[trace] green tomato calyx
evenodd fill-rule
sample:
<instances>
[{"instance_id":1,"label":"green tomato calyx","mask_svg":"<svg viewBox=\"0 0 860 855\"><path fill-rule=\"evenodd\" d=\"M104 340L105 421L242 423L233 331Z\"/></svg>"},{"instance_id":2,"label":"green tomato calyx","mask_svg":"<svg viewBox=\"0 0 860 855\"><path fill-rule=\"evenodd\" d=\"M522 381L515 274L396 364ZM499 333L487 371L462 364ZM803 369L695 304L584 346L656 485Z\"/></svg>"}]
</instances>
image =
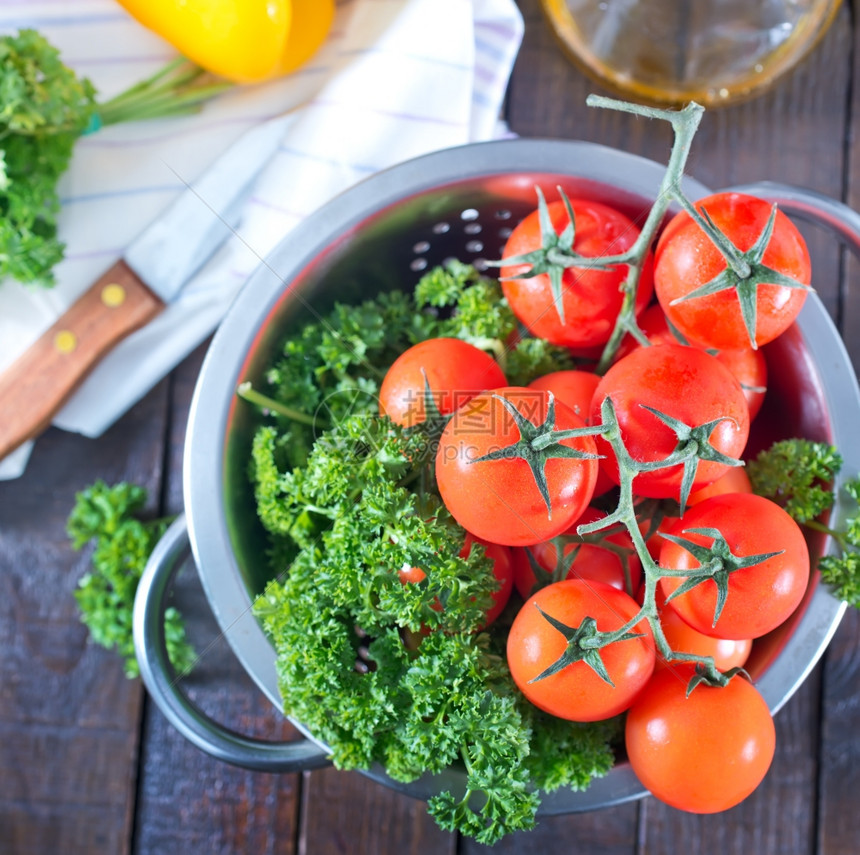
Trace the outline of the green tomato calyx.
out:
<instances>
[{"instance_id":1,"label":"green tomato calyx","mask_svg":"<svg viewBox=\"0 0 860 855\"><path fill-rule=\"evenodd\" d=\"M537 682L553 675L578 662L582 662L590 667L601 679L614 688L614 684L611 679L599 651L608 644L642 637L642 633L626 632L619 636L615 633L599 632L595 619L589 616L585 617L579 626L573 627L567 625L545 612L536 602L536 607L544 619L562 634L567 642L566 648L560 657L542 672L528 682Z\"/></svg>"},{"instance_id":2,"label":"green tomato calyx","mask_svg":"<svg viewBox=\"0 0 860 855\"><path fill-rule=\"evenodd\" d=\"M764 264L762 260L772 237L777 211L776 203L772 206L770 215L761 233L751 248L746 251L739 250L729 238L718 228L704 208L700 211L688 203L685 208L717 247L726 260L727 266L714 278L685 295L670 302L671 306L695 298L714 295L723 291L734 290L737 294L742 318L752 349L757 349L756 335L758 287L764 284L780 286L793 289L811 290L809 286Z\"/></svg>"},{"instance_id":3,"label":"green tomato calyx","mask_svg":"<svg viewBox=\"0 0 860 855\"><path fill-rule=\"evenodd\" d=\"M515 279L530 278L545 274L549 277L553 302L561 323L565 324L565 315L563 302L563 276L566 269L577 267L605 271L612 270L612 267L594 259L577 253L573 248L575 237L575 218L572 206L568 197L560 187L557 188L568 215L569 222L560 232L556 232L551 219L547 203L540 187L535 187L538 200L538 213L541 235L541 247L530 252L488 263L492 266L500 266L529 265L530 269L501 279Z\"/></svg>"},{"instance_id":4,"label":"green tomato calyx","mask_svg":"<svg viewBox=\"0 0 860 855\"><path fill-rule=\"evenodd\" d=\"M710 527L697 528L685 529L682 534L695 534L713 539L712 545L706 546L677 535L663 534L663 538L684 548L699 562L699 567L691 570L679 571L662 571L667 576L685 576L684 581L666 598L668 602L686 593L707 580L711 580L717 585L717 599L713 622L713 626L717 625L728 595L729 576L734 572L760 564L781 554L784 550L745 556L735 556L724 536L718 529Z\"/></svg>"},{"instance_id":5,"label":"green tomato calyx","mask_svg":"<svg viewBox=\"0 0 860 855\"><path fill-rule=\"evenodd\" d=\"M695 672L688 683L686 693L688 698L693 690L702 685L712 688L725 688L732 679L739 675L751 682L753 681L747 671L741 667L736 667L723 672L713 667L709 667L703 663L698 663L695 668Z\"/></svg>"},{"instance_id":6,"label":"green tomato calyx","mask_svg":"<svg viewBox=\"0 0 860 855\"><path fill-rule=\"evenodd\" d=\"M683 515L693 485L700 461L707 461L719 463L729 466L743 466L743 461L724 454L715 448L710 441L710 436L718 425L724 421L729 420L736 424L730 417L721 417L697 426L690 426L675 418L644 404L639 405L645 409L674 431L678 439L678 443L672 454L659 462L659 468L679 464L683 465L683 474L679 498L680 509Z\"/></svg>"},{"instance_id":7,"label":"green tomato calyx","mask_svg":"<svg viewBox=\"0 0 860 855\"><path fill-rule=\"evenodd\" d=\"M545 472L546 461L550 459L598 459L599 455L583 451L561 444L564 440L584 436L591 436L606 431L602 426L586 427L567 430L555 430L556 416L555 396L550 393L546 416L542 424L536 424L524 415L513 403L502 396L493 393L492 397L499 401L513 418L520 434L520 439L510 445L496 449L469 461L470 464L501 460L523 459L528 465L547 508L548 518L552 519L552 504Z\"/></svg>"}]
</instances>

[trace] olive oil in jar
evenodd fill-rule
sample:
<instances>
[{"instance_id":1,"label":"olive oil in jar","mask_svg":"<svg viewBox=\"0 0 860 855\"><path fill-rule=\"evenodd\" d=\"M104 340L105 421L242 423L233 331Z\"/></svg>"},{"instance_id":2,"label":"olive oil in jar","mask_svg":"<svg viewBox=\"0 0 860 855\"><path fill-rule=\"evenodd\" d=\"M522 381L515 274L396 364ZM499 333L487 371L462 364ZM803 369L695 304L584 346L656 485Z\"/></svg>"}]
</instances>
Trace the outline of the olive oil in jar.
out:
<instances>
[{"instance_id":1,"label":"olive oil in jar","mask_svg":"<svg viewBox=\"0 0 860 855\"><path fill-rule=\"evenodd\" d=\"M726 104L759 94L806 55L834 19L840 0L540 0L554 30L571 57L587 73L625 97L658 104L679 104L694 100L709 107Z\"/></svg>"}]
</instances>

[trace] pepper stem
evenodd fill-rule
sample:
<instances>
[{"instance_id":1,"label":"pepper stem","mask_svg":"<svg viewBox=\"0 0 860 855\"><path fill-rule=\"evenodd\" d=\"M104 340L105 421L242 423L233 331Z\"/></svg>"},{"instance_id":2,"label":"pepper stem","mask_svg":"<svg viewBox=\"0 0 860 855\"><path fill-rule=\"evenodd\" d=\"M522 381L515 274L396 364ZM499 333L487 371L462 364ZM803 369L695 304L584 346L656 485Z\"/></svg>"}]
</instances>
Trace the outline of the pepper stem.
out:
<instances>
[{"instance_id":1,"label":"pepper stem","mask_svg":"<svg viewBox=\"0 0 860 855\"><path fill-rule=\"evenodd\" d=\"M230 82L217 78L182 56L169 62L148 78L135 84L98 106L96 114L87 132L92 132L101 127L124 122L191 114L200 110L205 102L233 86Z\"/></svg>"}]
</instances>

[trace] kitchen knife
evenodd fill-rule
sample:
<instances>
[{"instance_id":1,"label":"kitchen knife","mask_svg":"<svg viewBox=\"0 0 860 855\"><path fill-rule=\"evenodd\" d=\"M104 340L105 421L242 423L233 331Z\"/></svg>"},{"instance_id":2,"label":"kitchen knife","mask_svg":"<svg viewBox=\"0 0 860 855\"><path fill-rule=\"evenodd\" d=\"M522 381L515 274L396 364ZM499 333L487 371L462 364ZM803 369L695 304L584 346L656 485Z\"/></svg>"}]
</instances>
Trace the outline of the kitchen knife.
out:
<instances>
[{"instance_id":1,"label":"kitchen knife","mask_svg":"<svg viewBox=\"0 0 860 855\"><path fill-rule=\"evenodd\" d=\"M27 440L40 433L101 358L121 340L157 316L233 231L258 173L273 156L293 116L287 112L250 129L222 155L129 245L122 258L106 271L46 332L0 375L0 459Z\"/></svg>"}]
</instances>

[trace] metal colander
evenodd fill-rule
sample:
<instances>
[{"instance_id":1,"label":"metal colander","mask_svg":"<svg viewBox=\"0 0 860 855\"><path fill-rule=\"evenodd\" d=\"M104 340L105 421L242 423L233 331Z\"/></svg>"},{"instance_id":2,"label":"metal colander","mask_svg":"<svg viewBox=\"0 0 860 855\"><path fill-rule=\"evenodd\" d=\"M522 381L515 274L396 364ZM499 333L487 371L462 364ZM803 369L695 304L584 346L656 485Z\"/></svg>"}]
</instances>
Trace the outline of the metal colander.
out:
<instances>
[{"instance_id":1,"label":"metal colander","mask_svg":"<svg viewBox=\"0 0 860 855\"><path fill-rule=\"evenodd\" d=\"M233 650L257 685L280 708L273 648L251 613L251 602L268 581L261 534L246 473L256 412L236 399L235 388L246 379L259 386L287 331L326 313L335 301L354 302L383 290L411 288L425 270L454 257L482 268L487 259L499 258L510 228L536 206L535 184L550 195L558 185L570 195L597 198L622 210L635 221L643 221L664 177L663 165L589 143L535 140L510 140L466 146L429 155L377 174L333 200L293 230L248 281L214 337L196 387L186 441L184 474L185 514L160 545L141 584L135 620L141 670L150 692L173 724L207 752L239 765L276 772L323 764L326 751L310 739L297 749L261 746L222 729L190 706L170 680L157 626L160 604L171 570L190 546L210 605ZM849 434L860 420L860 399L853 370L836 331L818 298L811 295L795 328L766 349L772 379L769 406L779 430L834 442L850 454ZM756 643L749 666L772 710L779 709L810 671L837 627L844 607L815 581L793 621ZM542 814L587 810L641 797L646 792L623 761L583 793L561 790L544 797ZM464 775L457 770L404 785L373 768L371 777L423 799L445 788L459 789ZM846 210L833 215L834 202L771 187L788 208L825 220L824 207L845 232ZM683 189L694 200L708 191L690 179ZM845 471L857 471L856 462L846 459Z\"/></svg>"}]
</instances>

